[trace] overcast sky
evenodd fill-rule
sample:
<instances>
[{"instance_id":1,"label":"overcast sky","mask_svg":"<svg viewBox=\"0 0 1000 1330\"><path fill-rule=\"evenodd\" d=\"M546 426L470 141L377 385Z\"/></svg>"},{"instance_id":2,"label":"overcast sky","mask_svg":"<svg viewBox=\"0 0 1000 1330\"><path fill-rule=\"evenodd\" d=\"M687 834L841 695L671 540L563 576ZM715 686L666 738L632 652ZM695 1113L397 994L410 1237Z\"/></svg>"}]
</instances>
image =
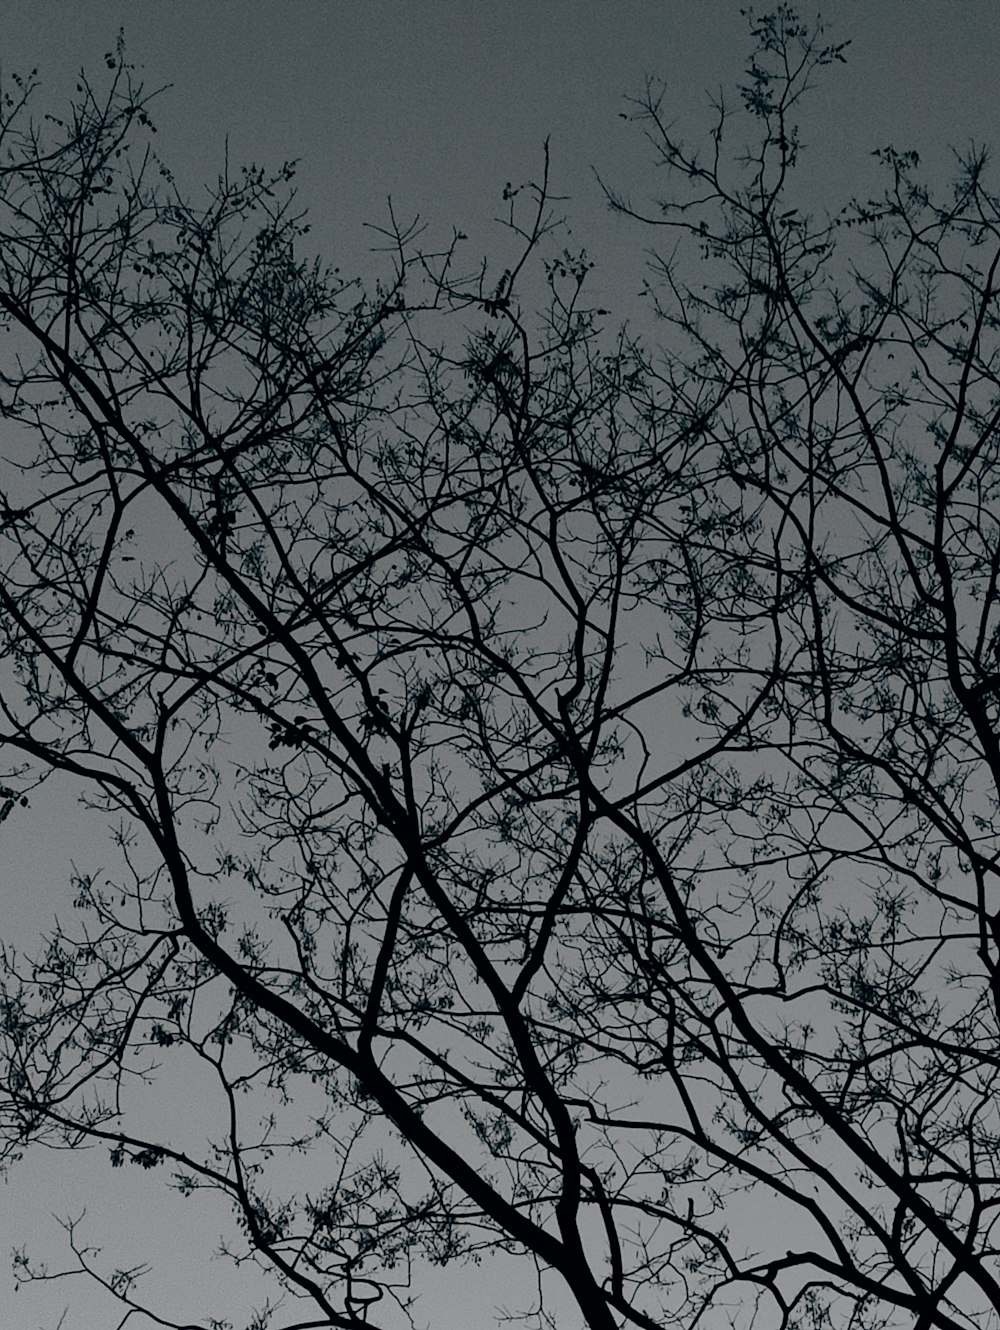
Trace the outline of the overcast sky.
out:
<instances>
[{"instance_id":1,"label":"overcast sky","mask_svg":"<svg viewBox=\"0 0 1000 1330\"><path fill-rule=\"evenodd\" d=\"M649 242L607 215L590 167L639 191L648 159L637 131L619 119L624 94L640 89L647 73L666 80L670 110L688 130L703 122L704 95L740 75L748 43L738 0L322 0L133 0L129 3L8 0L3 9L0 57L6 67L39 69L54 103L62 100L82 66L102 76L102 56L123 27L128 57L143 68L149 86L172 83L157 112L162 153L190 183L216 177L227 139L232 162L301 159L301 196L313 211L317 242L347 271L360 267L372 238L362 223L382 220L390 192L402 216L419 212L444 236L453 224L486 246L504 183L538 173L544 137L551 137L554 182L575 222L575 236L603 265L613 261L619 246ZM946 143L991 137L1000 121L996 74L1000 7L988 0L836 0L822 7L836 38L854 37L848 68L838 66L806 116L811 153L805 167L835 199L864 184L875 145L915 146L939 161Z\"/></svg>"},{"instance_id":2,"label":"overcast sky","mask_svg":"<svg viewBox=\"0 0 1000 1330\"><path fill-rule=\"evenodd\" d=\"M38 106L58 113L82 67L103 78L103 55L124 27L127 57L143 69L148 86L173 85L157 104L158 150L190 187L218 176L228 138L230 161L269 164L300 157L299 195L313 215L315 245L347 272L366 268L372 236L362 224L382 221L390 193L400 216L423 215L435 236L463 229L475 250L487 251L504 184L538 175L544 138L551 138L554 187L573 223L573 239L598 261L603 303L625 314L642 278L638 257L651 238L608 214L591 169L638 196L657 187L639 132L620 118L624 94L640 90L648 73L666 80L670 110L689 135L704 122L705 94L737 80L749 46L738 0L208 0L7 0L0 12L0 60L5 71L37 68L47 90ZM804 117L811 152L803 166L817 201L834 208L871 180L871 150L884 144L918 148L932 170L943 170L947 147L1000 136L1000 6L993 0L836 0L823 6L836 39L854 38L848 67L836 67ZM9 1299L5 1252L45 1221L82 1203L143 1219L155 1253L203 1238L172 1228L182 1210L166 1202L140 1211L138 1170L120 1170L114 1197L89 1196L88 1165L57 1154L18 1174L0 1194L0 1323L8 1330L35 1328L67 1300L69 1289ZM0 839L0 870L7 920L39 927L65 900L69 857L99 866L100 840L82 838L79 813L66 807L62 836L28 843L20 822L16 840ZM64 1330L87 1323L70 1317Z\"/></svg>"}]
</instances>

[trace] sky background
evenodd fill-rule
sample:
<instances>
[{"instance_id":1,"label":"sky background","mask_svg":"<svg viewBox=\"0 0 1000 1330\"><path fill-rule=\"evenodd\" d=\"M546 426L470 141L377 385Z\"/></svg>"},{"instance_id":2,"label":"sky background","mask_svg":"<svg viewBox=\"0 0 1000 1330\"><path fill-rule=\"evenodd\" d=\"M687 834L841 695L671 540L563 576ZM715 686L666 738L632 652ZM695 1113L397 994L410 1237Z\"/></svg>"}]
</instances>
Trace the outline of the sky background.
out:
<instances>
[{"instance_id":1,"label":"sky background","mask_svg":"<svg viewBox=\"0 0 1000 1330\"><path fill-rule=\"evenodd\" d=\"M621 298L637 285L637 274L622 272L622 252L648 245L650 237L608 214L591 168L640 195L651 174L641 134L619 118L624 94L640 90L648 73L666 80L670 110L683 130L704 124L704 95L739 78L749 43L737 0L333 0L154 0L8 3L1 6L0 60L7 69L39 68L52 108L66 97L81 66L101 77L103 55L123 27L128 57L144 70L148 86L174 85L157 104L158 148L190 185L216 178L228 139L231 162L275 163L298 157L301 198L313 214L316 243L347 272L364 268L373 238L363 223L383 221L390 193L402 217L418 213L444 238L454 225L488 248L504 184L538 175L545 136L550 136L555 192L566 195L576 238L604 265L619 268L611 289ZM927 160L940 166L947 143L992 138L998 125L997 52L1000 45L1000 8L988 0L837 0L822 7L836 38L853 37L849 66L837 68L810 105L804 172L834 199L868 184L874 146L919 147Z\"/></svg>"},{"instance_id":2,"label":"sky background","mask_svg":"<svg viewBox=\"0 0 1000 1330\"><path fill-rule=\"evenodd\" d=\"M0 64L5 71L37 68L45 86L38 107L59 114L82 67L101 81L104 55L124 28L127 59L142 67L148 87L173 84L156 105L157 149L188 190L216 179L224 159L268 165L299 157L299 199L310 209L315 247L346 273L373 271L371 222L384 222L389 194L401 218L423 217L431 243L457 228L469 234L470 255L487 254L496 241L503 186L539 175L545 137L550 138L553 192L564 196L574 247L585 246L596 263L600 301L621 317L635 317L644 250L656 237L608 213L593 171L641 201L660 187L639 130L620 119L625 94L641 92L647 74L663 78L671 115L685 136L707 123L706 94L738 82L749 44L738 0L290 0L8 0L0 5ZM874 182L871 150L882 145L918 149L932 176L945 175L949 146L1000 139L1000 6L993 0L835 0L822 6L836 40L853 39L847 67L837 66L805 109L803 180L817 206L833 209ZM191 1212L132 1169L99 1176L86 1158L49 1154L23 1165L0 1190L0 1324L7 1330L54 1326L67 1300L75 1306L63 1330L104 1330L88 1318L86 1298L61 1285L12 1295L5 1252L34 1235L57 1251L50 1214L88 1210L112 1247L117 1225L127 1222L134 1247L179 1261L216 1240L225 1218L203 1233L186 1227ZM71 859L83 870L101 866L101 827L67 800L30 819L13 820L0 832L0 934L21 940L40 930L67 898ZM426 1317L434 1327L468 1325L467 1309L452 1298L450 1311L428 1307ZM194 1282L181 1291L184 1312L219 1310Z\"/></svg>"}]
</instances>

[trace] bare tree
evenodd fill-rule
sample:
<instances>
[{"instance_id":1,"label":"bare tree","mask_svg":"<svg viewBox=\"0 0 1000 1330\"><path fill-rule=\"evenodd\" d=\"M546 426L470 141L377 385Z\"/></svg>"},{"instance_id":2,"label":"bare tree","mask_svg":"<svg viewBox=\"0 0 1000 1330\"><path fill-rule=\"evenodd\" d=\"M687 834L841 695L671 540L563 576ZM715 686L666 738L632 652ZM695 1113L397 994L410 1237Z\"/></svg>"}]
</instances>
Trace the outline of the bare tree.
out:
<instances>
[{"instance_id":1,"label":"bare tree","mask_svg":"<svg viewBox=\"0 0 1000 1330\"><path fill-rule=\"evenodd\" d=\"M845 54L785 9L751 22L757 47L735 114L722 105L704 158L675 140L654 87L635 106L674 191L648 212L608 190L612 205L670 232L649 288L664 323L655 351L607 328L586 297L587 256L553 253L548 181L506 191L514 260L463 271L461 236L437 253L393 219L382 234L391 276L371 294L311 260L285 170L224 177L203 207L187 202L143 142L149 104L118 52L105 94L85 83L70 116L41 132L29 117L30 84L6 90L0 235L3 415L25 451L2 496L4 834L48 772L73 785L112 828L118 864L74 882L76 916L33 958L5 952L3 1134L6 1147L105 1145L111 1166L152 1168L187 1196L221 1192L233 1205L232 1258L257 1263L276 1287L254 1326L391 1326L407 1315L428 1267L503 1252L526 1266L521 1312L543 1324L570 1298L585 1325L987 1326L1000 1308L993 1216L997 1205L997 753L998 412L996 284L1000 207L976 152L943 203L916 180L917 155L885 150L886 195L817 220L796 194L796 105L816 73ZM71 1271L87 1270L131 1316L145 1309L139 1271L105 1266L70 1222ZM157 1086L191 1084L217 1124L211 1137L151 1112ZM19 1254L21 1281L41 1273Z\"/></svg>"}]
</instances>

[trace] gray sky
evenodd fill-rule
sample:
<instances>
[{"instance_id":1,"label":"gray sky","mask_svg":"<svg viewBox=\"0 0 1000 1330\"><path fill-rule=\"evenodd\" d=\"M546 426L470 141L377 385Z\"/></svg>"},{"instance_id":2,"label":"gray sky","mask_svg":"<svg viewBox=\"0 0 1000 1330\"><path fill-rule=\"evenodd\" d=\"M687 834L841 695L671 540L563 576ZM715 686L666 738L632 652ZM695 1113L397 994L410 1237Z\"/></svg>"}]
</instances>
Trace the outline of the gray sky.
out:
<instances>
[{"instance_id":1,"label":"gray sky","mask_svg":"<svg viewBox=\"0 0 1000 1330\"><path fill-rule=\"evenodd\" d=\"M402 216L419 212L444 236L454 224L485 246L504 184L538 173L544 137L551 136L554 186L568 196L575 236L605 265L650 241L608 216L589 168L640 191L650 176L640 134L618 118L623 95L640 88L647 73L666 79L671 107L682 127L703 124L704 93L738 77L748 45L739 0L340 0L134 0L130 3L11 0L4 6L0 58L8 68L38 67L55 103L61 100L81 66L101 75L103 54L123 26L129 58L144 68L149 86L172 83L157 112L162 153L191 184L216 177L227 137L232 162L301 159L300 194L313 212L316 242L347 272L361 265L371 239L361 225L382 219L390 192ZM996 57L1000 39L1000 8L988 0L835 0L822 7L837 37L854 37L849 66L838 68L811 104L807 138L814 150L804 166L835 198L865 184L872 148L890 141L939 159L947 142L989 137L998 123Z\"/></svg>"},{"instance_id":2,"label":"gray sky","mask_svg":"<svg viewBox=\"0 0 1000 1330\"><path fill-rule=\"evenodd\" d=\"M228 138L230 161L267 164L300 157L299 195L312 214L316 247L348 273L366 267L371 236L363 222L383 220L389 193L402 218L421 213L436 236L447 237L453 225L469 234L472 254L489 250L504 184L538 174L544 138L551 137L554 191L565 196L574 237L597 261L602 301L625 316L642 279L640 254L653 238L608 214L590 168L639 197L658 186L639 132L621 121L622 97L654 73L667 81L669 105L689 134L706 123L704 94L737 79L749 44L737 0L223 0L8 0L0 11L0 60L5 70L37 67L47 89L38 106L58 113L82 66L102 78L103 55L124 27L128 59L144 68L148 85L172 84L155 111L160 153L189 187L216 178ZM822 6L837 39L853 38L849 65L835 69L804 115L809 154L802 170L816 201L835 207L873 180L870 151L877 146L916 147L933 172L945 168L947 144L995 138L1000 130L1000 6L993 0L835 0ZM112 1245L116 1217L127 1216L139 1255L145 1238L152 1256L213 1242L224 1226L223 1214L205 1236L185 1230L190 1208L160 1195L151 1178L121 1169L113 1197L94 1192L89 1160L51 1154L18 1171L0 1194L0 1323L9 1330L54 1324L73 1290L61 1286L10 1298L5 1252L50 1223L48 1215L79 1210L84 1202ZM0 873L8 935L40 929L65 900L70 857L82 868L99 866L101 850L96 822L68 804L60 813L61 834L23 820L0 840ZM193 1286L185 1290L183 1311L216 1311ZM83 1300L64 1330L87 1325ZM469 1324L458 1307L451 1324Z\"/></svg>"}]
</instances>

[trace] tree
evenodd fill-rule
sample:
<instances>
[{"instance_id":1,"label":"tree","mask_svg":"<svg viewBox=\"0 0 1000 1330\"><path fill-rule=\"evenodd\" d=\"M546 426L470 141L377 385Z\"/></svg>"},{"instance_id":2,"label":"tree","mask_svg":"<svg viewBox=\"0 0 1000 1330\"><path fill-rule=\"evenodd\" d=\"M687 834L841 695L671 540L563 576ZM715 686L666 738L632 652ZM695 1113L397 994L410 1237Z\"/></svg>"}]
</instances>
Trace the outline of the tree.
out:
<instances>
[{"instance_id":1,"label":"tree","mask_svg":"<svg viewBox=\"0 0 1000 1330\"><path fill-rule=\"evenodd\" d=\"M663 327L655 342L610 332L586 297L587 256L554 256L547 182L506 191L517 258L461 276L461 236L437 253L392 218L383 235L392 275L371 294L303 255L306 230L284 171L230 176L197 208L141 145L150 105L118 52L106 94L84 82L70 117L41 131L27 118L31 83L8 86L3 113L3 414L25 449L2 505L4 833L51 772L112 823L118 866L74 882L76 911L33 959L5 952L3 1134L10 1156L38 1144L105 1147L112 1166L153 1169L197 1204L205 1191L225 1195L236 1218L231 1254L269 1272L280 1294L254 1314L257 1327L395 1325L425 1267L503 1253L538 1271L536 1323L570 1300L585 1325L990 1325L1000 1307L994 1224L998 1151L997 693L1000 204L977 150L942 200L919 180L917 154L884 149L885 194L820 219L797 194L797 102L845 49L785 9L750 22L757 48L735 113L721 105L704 158L675 140L654 86L634 105L673 190L650 211L607 190L612 205L668 232L648 288ZM151 1113L156 1086L189 1080L218 1121L211 1140ZM129 1313L144 1306L139 1272L104 1267L71 1225L72 1251ZM540 316L526 302L541 271L549 296ZM757 146L728 153L734 122Z\"/></svg>"}]
</instances>

